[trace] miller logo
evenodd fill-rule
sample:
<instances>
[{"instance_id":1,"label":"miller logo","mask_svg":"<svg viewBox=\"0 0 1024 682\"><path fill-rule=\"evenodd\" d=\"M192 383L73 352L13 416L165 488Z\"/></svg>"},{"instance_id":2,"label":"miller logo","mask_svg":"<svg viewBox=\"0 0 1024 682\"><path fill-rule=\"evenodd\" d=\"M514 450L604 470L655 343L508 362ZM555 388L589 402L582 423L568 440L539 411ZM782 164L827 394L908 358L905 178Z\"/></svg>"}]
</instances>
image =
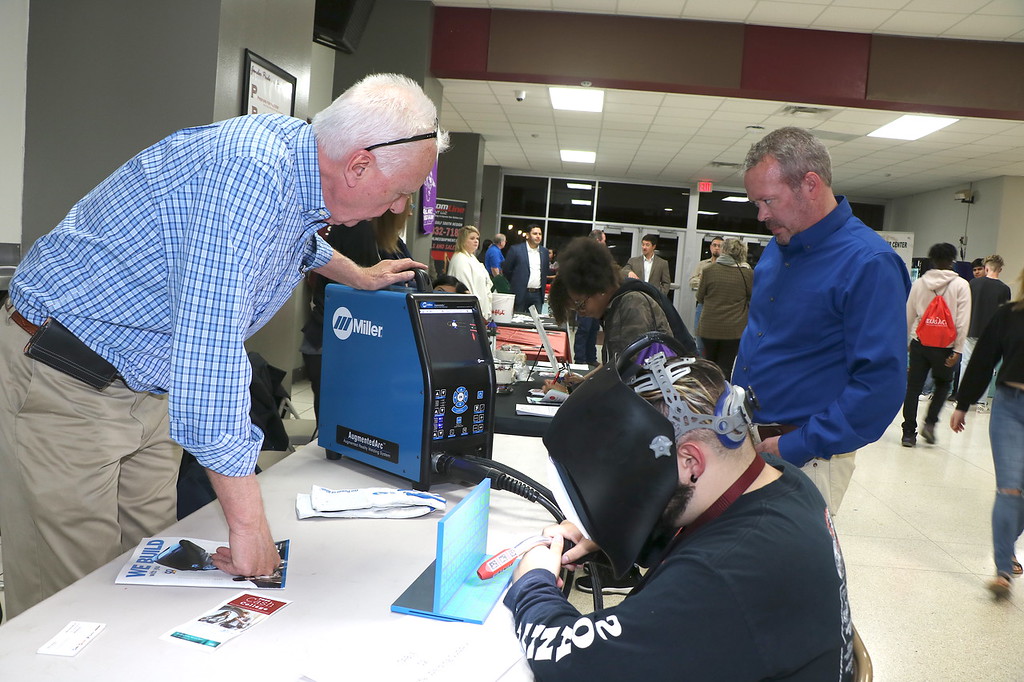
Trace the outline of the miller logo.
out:
<instances>
[{"instance_id":1,"label":"miller logo","mask_svg":"<svg viewBox=\"0 0 1024 682\"><path fill-rule=\"evenodd\" d=\"M347 340L353 333L380 338L382 337L382 326L373 324L371 321L362 319L355 318L348 308L342 306L335 311L332 321L332 326L334 333L339 340Z\"/></svg>"}]
</instances>

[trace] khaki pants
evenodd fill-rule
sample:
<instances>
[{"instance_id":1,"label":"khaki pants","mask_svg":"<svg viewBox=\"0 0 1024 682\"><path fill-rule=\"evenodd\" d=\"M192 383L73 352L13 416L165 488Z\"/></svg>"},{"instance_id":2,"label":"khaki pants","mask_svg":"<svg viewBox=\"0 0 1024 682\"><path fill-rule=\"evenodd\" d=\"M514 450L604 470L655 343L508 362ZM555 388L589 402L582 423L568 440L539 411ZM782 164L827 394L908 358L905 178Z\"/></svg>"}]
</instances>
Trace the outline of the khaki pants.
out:
<instances>
[{"instance_id":1,"label":"khaki pants","mask_svg":"<svg viewBox=\"0 0 1024 682\"><path fill-rule=\"evenodd\" d=\"M137 545L141 538L159 533L176 520L176 478L182 450L170 439L166 396L132 391L120 379L100 392L23 354L29 335L14 323L6 306L0 306L0 532L2 536L6 604L13 617Z\"/></svg>"},{"instance_id":2,"label":"khaki pants","mask_svg":"<svg viewBox=\"0 0 1024 682\"><path fill-rule=\"evenodd\" d=\"M816 458L809 461L801 469L811 480L821 493L832 515L836 516L855 469L855 459L856 451L847 453L837 454L828 459Z\"/></svg>"}]
</instances>

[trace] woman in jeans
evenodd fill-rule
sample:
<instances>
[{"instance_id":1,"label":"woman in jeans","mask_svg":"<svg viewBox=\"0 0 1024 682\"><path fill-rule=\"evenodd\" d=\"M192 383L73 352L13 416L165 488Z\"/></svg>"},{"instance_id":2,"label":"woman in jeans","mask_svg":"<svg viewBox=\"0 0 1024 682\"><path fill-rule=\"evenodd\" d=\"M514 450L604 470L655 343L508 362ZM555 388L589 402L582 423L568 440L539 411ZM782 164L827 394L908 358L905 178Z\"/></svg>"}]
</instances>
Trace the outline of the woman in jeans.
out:
<instances>
[{"instance_id":1,"label":"woman in jeans","mask_svg":"<svg viewBox=\"0 0 1024 682\"><path fill-rule=\"evenodd\" d=\"M997 599L1009 598L1013 576L1023 573L1015 557L1014 544L1024 529L1024 419L1024 271L1021 276L1021 290L1017 298L1000 307L982 332L960 384L956 409L951 416L950 425L954 432L963 431L968 407L985 393L997 364L1002 362L996 378L996 391L991 410L989 431L996 479L997 491L992 514L992 527L996 576L987 586Z\"/></svg>"}]
</instances>

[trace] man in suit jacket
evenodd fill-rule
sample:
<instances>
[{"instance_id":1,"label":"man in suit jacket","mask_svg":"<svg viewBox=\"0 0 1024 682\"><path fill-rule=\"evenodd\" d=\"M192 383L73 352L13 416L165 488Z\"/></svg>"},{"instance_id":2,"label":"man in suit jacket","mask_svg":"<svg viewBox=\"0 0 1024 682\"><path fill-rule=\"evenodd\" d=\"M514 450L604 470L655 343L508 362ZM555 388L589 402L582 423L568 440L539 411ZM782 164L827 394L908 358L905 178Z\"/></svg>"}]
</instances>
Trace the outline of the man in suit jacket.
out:
<instances>
[{"instance_id":1,"label":"man in suit jacket","mask_svg":"<svg viewBox=\"0 0 1024 682\"><path fill-rule=\"evenodd\" d=\"M631 258L622 269L623 276L640 279L651 284L661 291L664 295L668 296L671 283L671 276L668 262L655 254L658 237L652 233L643 237L641 243L642 255Z\"/></svg>"},{"instance_id":2,"label":"man in suit jacket","mask_svg":"<svg viewBox=\"0 0 1024 682\"><path fill-rule=\"evenodd\" d=\"M509 248L503 266L503 271L510 283L511 289L516 296L514 310L518 312L525 312L530 305L535 305L539 313L544 303L545 287L549 274L549 259L547 249L542 247L543 231L540 225L529 225L527 240Z\"/></svg>"}]
</instances>

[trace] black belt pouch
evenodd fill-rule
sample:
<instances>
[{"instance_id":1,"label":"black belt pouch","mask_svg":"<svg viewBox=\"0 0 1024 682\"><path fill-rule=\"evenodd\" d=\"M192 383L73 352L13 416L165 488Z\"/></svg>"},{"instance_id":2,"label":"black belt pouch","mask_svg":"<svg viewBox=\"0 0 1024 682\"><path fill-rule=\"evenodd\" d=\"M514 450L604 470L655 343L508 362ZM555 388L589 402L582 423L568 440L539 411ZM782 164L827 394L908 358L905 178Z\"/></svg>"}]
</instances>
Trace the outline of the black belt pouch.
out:
<instances>
[{"instance_id":1,"label":"black belt pouch","mask_svg":"<svg viewBox=\"0 0 1024 682\"><path fill-rule=\"evenodd\" d=\"M26 355L84 383L98 390L103 390L119 377L117 369L85 344L66 328L53 318L47 318L30 339L24 350Z\"/></svg>"}]
</instances>

